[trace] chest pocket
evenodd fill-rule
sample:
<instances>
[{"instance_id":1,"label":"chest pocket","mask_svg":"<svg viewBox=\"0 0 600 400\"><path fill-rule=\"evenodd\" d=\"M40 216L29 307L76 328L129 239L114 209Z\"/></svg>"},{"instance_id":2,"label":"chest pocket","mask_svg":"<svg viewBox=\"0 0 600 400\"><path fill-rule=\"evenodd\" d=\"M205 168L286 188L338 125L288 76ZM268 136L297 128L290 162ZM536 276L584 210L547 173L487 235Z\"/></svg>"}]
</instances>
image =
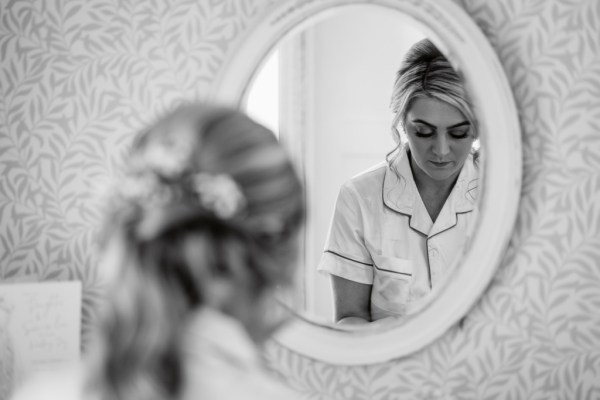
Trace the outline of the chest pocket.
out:
<instances>
[{"instance_id":1,"label":"chest pocket","mask_svg":"<svg viewBox=\"0 0 600 400\"><path fill-rule=\"evenodd\" d=\"M405 315L408 304L411 298L411 285L413 281L413 264L411 260L384 256L373 256L374 266L374 278L371 296L371 301L376 308L384 310L396 315Z\"/></svg>"}]
</instances>

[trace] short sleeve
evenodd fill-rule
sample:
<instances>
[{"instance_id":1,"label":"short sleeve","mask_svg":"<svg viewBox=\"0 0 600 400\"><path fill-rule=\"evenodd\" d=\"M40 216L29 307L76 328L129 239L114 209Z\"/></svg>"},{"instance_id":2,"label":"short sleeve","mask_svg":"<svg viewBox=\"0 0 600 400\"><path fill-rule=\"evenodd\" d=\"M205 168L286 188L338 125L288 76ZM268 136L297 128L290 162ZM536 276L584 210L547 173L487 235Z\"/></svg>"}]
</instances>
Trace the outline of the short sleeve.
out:
<instances>
[{"instance_id":1,"label":"short sleeve","mask_svg":"<svg viewBox=\"0 0 600 400\"><path fill-rule=\"evenodd\" d=\"M360 197L351 181L345 183L341 188L336 202L333 216L324 251L318 266L318 271L327 273L360 283L373 284L373 262L364 242L364 226L363 211L361 207Z\"/></svg>"}]
</instances>

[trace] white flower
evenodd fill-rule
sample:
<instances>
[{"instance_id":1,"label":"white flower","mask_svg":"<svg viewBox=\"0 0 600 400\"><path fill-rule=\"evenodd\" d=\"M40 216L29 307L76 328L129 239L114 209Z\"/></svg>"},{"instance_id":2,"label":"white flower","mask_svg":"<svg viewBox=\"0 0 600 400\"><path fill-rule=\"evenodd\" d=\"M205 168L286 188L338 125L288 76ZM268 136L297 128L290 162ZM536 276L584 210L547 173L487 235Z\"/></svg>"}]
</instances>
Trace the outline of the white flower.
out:
<instances>
[{"instance_id":1,"label":"white flower","mask_svg":"<svg viewBox=\"0 0 600 400\"><path fill-rule=\"evenodd\" d=\"M218 217L223 219L227 219L231 218L240 212L246 205L246 200L240 188L230 176L225 174L213 175L206 173L199 173L193 176L193 186L196 193L202 206L211 211Z\"/></svg>"}]
</instances>

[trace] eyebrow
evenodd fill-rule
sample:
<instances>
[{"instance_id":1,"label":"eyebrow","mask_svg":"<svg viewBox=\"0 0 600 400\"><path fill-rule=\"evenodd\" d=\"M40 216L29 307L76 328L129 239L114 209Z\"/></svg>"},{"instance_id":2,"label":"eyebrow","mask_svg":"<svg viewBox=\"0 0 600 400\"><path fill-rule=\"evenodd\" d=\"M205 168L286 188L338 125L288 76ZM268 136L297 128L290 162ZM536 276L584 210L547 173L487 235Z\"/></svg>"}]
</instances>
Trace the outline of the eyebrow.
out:
<instances>
[{"instance_id":1,"label":"eyebrow","mask_svg":"<svg viewBox=\"0 0 600 400\"><path fill-rule=\"evenodd\" d=\"M462 122L449 126L445 129L451 129L463 126L469 126L471 122L467 121L462 121ZM428 126L434 129L437 129L437 126L420 119L416 119L411 121L411 122L416 123L420 123Z\"/></svg>"}]
</instances>

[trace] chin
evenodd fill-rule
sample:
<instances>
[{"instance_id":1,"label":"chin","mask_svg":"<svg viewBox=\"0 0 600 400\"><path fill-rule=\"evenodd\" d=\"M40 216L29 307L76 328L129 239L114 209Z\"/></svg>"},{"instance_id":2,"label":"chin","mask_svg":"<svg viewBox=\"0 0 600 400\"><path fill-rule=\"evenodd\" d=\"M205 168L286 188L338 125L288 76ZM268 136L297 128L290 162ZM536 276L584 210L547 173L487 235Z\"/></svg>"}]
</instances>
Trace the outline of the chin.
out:
<instances>
[{"instance_id":1,"label":"chin","mask_svg":"<svg viewBox=\"0 0 600 400\"><path fill-rule=\"evenodd\" d=\"M437 171L433 170L435 171L428 171L428 175L434 180L439 181L444 181L456 177L458 171L454 170L448 171Z\"/></svg>"}]
</instances>

